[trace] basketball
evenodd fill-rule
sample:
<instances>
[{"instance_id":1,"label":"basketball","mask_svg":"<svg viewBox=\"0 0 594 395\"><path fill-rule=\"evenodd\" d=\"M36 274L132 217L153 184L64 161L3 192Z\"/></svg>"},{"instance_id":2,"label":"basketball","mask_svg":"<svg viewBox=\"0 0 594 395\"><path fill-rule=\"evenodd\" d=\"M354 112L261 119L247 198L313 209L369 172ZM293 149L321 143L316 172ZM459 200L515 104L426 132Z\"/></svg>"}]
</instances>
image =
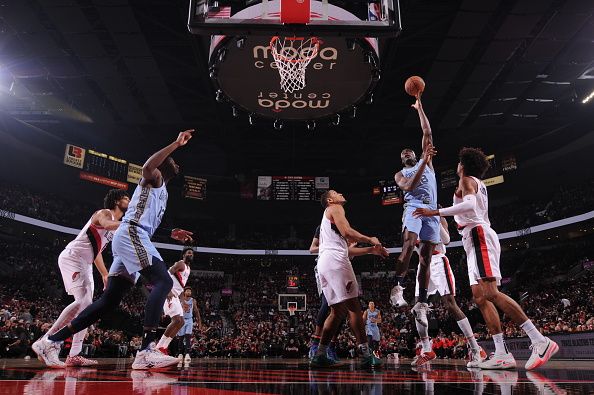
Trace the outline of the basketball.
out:
<instances>
[{"instance_id":1,"label":"basketball","mask_svg":"<svg viewBox=\"0 0 594 395\"><path fill-rule=\"evenodd\" d=\"M417 76L411 76L406 80L405 85L405 89L406 93L414 97L418 97L419 95L423 93L425 87L425 83L423 79L421 77Z\"/></svg>"}]
</instances>

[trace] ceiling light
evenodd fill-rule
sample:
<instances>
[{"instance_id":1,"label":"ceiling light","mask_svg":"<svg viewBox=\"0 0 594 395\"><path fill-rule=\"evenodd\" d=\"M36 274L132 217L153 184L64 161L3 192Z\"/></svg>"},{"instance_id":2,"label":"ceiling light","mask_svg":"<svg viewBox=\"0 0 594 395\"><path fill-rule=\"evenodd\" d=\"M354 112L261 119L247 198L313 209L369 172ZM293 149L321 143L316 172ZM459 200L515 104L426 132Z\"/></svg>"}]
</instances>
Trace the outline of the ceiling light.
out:
<instances>
[{"instance_id":1,"label":"ceiling light","mask_svg":"<svg viewBox=\"0 0 594 395\"><path fill-rule=\"evenodd\" d=\"M582 104L586 104L587 103L592 99L594 98L594 91L592 91L589 95L582 100Z\"/></svg>"}]
</instances>

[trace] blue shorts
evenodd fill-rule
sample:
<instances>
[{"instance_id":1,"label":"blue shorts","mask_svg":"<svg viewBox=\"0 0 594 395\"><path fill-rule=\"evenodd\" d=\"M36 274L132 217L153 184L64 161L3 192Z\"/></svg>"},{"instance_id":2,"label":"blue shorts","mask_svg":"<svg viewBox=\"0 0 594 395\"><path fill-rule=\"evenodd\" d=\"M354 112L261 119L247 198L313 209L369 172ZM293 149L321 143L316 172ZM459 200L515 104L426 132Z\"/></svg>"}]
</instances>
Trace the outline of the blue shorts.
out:
<instances>
[{"instance_id":1,"label":"blue shorts","mask_svg":"<svg viewBox=\"0 0 594 395\"><path fill-rule=\"evenodd\" d=\"M417 234L421 242L429 242L437 245L441 240L440 235L440 220L438 216L428 217L423 217L415 218L412 214L417 207L406 205L403 214L403 231L405 227L409 232L413 232Z\"/></svg>"},{"instance_id":2,"label":"blue shorts","mask_svg":"<svg viewBox=\"0 0 594 395\"><path fill-rule=\"evenodd\" d=\"M377 326L372 326L366 325L366 334L367 336L372 338L373 341L380 341L380 334L379 327Z\"/></svg>"},{"instance_id":3,"label":"blue shorts","mask_svg":"<svg viewBox=\"0 0 594 395\"><path fill-rule=\"evenodd\" d=\"M186 319L184 321L184 325L179 331L177 335L178 336L191 335L193 332L193 320L189 319L190 320Z\"/></svg>"},{"instance_id":4,"label":"blue shorts","mask_svg":"<svg viewBox=\"0 0 594 395\"><path fill-rule=\"evenodd\" d=\"M122 223L115 233L112 242L112 251L114 259L109 272L110 276L121 276L126 278L135 283L139 277L139 272L143 269L153 264L155 259L162 262L163 260L156 248L152 243L148 234L141 228L137 226Z\"/></svg>"}]
</instances>

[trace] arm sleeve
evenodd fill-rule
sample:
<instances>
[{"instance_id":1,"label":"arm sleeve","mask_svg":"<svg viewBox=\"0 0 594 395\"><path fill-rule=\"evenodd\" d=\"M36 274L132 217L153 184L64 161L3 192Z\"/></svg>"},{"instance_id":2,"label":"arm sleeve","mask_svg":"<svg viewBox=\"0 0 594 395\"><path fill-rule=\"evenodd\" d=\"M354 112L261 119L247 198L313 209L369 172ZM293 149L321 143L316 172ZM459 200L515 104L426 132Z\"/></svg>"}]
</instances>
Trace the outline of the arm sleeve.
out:
<instances>
[{"instance_id":1,"label":"arm sleeve","mask_svg":"<svg viewBox=\"0 0 594 395\"><path fill-rule=\"evenodd\" d=\"M462 214L473 210L476 206L476 195L471 194L464 197L462 202L454 205L450 207L439 209L440 216L450 216Z\"/></svg>"},{"instance_id":2,"label":"arm sleeve","mask_svg":"<svg viewBox=\"0 0 594 395\"><path fill-rule=\"evenodd\" d=\"M450 236L448 231L444 227L441 223L440 225L440 236L442 243L446 245L449 244L450 240Z\"/></svg>"}]
</instances>

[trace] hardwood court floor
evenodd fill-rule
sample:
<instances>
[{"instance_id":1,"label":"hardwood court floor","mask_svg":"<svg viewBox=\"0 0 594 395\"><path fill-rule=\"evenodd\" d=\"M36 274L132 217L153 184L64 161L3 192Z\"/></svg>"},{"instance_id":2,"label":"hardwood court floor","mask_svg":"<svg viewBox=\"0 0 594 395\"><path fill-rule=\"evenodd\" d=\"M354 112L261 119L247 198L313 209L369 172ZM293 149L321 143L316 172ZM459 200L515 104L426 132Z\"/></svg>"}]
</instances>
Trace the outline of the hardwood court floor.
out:
<instances>
[{"instance_id":1,"label":"hardwood court floor","mask_svg":"<svg viewBox=\"0 0 594 395\"><path fill-rule=\"evenodd\" d=\"M516 394L594 394L594 361L552 361L543 368L528 373L522 368L511 371L492 371L468 370L462 361L440 361L414 370L406 359L397 364L386 362L381 370L369 371L360 369L356 362L348 361L344 367L334 370L310 370L306 360L268 359L196 359L188 366L154 372L130 370L131 359L102 359L96 368L46 369L38 360L0 360L0 394L79 395L103 395L143 394L152 395L181 394L378 394Z\"/></svg>"}]
</instances>

